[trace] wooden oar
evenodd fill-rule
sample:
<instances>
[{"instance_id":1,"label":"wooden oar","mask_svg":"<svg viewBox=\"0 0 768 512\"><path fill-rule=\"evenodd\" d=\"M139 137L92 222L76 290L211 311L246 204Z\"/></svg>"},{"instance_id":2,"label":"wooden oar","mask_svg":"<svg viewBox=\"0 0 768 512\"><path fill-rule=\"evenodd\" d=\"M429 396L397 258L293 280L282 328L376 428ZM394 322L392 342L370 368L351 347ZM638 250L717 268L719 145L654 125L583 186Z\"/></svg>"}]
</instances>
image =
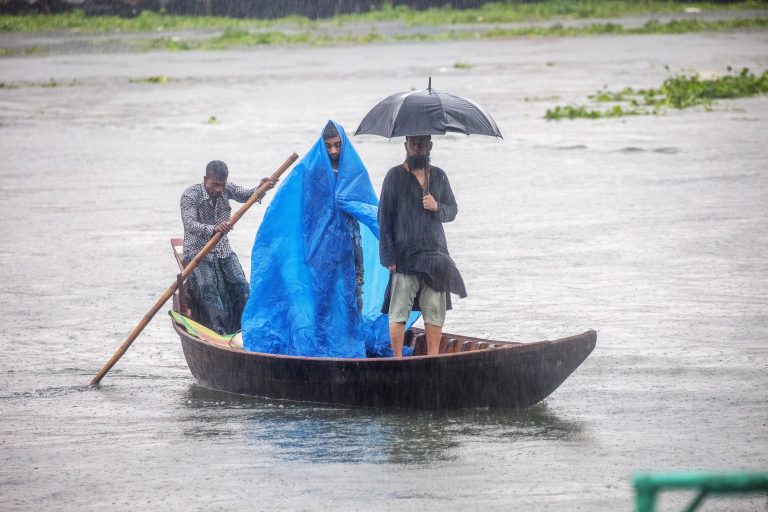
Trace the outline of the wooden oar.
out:
<instances>
[{"instance_id":1,"label":"wooden oar","mask_svg":"<svg viewBox=\"0 0 768 512\"><path fill-rule=\"evenodd\" d=\"M208 243L204 246L191 262L186 266L181 274L182 279L176 281L168 288L134 329L123 343L99 372L90 382L90 386L97 385L122 356L155 315L179 287L179 283L192 272L203 258L223 237L223 233L215 233ZM232 227L259 198L261 194L266 192L270 183L274 184L279 177L297 160L298 155L294 152L274 173L267 182L259 186L248 200L230 219L229 223Z\"/></svg>"}]
</instances>

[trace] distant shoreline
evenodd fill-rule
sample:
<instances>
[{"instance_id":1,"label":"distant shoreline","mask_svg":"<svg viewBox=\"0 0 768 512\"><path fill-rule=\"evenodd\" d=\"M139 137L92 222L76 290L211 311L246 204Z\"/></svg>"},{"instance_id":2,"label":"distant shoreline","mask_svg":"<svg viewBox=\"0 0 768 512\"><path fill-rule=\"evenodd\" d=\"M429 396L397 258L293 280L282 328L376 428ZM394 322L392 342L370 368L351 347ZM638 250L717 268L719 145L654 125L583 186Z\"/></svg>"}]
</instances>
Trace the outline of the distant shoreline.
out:
<instances>
[{"instance_id":1,"label":"distant shoreline","mask_svg":"<svg viewBox=\"0 0 768 512\"><path fill-rule=\"evenodd\" d=\"M657 17L662 16L683 17L740 11L768 11L768 0L749 0L681 2L672 0L613 0L609 2L596 2L592 0L540 0L526 3L490 2L475 8L436 7L424 9L416 9L401 5L394 7L386 1L383 6L359 13L341 14L331 17L311 19L305 15L295 14L276 18L272 17L260 18L223 14L214 16L195 13L175 13L145 9L134 16L121 16L104 13L87 13L77 8L55 14L11 14L0 9L0 32L24 32L63 29L73 29L84 32L181 30L195 28L240 28L244 29L273 28L317 29L325 25L344 27L349 25L391 23L410 26L467 25L486 25L516 23L561 22L572 20L599 20L637 16Z\"/></svg>"},{"instance_id":2,"label":"distant shoreline","mask_svg":"<svg viewBox=\"0 0 768 512\"><path fill-rule=\"evenodd\" d=\"M491 40L538 37L571 37L605 35L675 34L740 30L759 30L768 28L768 8L703 10L689 7L685 10L677 3L676 12L636 14L610 18L548 18L544 20L433 24L427 21L421 23L392 20L365 21L372 13L342 16L328 20L313 21L303 18L264 20L170 16L146 12L134 18L123 18L112 16L86 16L82 13L47 15L0 15L0 56L40 55L68 53L170 51L241 49L277 45L328 46L396 42ZM444 10L453 13L466 11Z\"/></svg>"}]
</instances>

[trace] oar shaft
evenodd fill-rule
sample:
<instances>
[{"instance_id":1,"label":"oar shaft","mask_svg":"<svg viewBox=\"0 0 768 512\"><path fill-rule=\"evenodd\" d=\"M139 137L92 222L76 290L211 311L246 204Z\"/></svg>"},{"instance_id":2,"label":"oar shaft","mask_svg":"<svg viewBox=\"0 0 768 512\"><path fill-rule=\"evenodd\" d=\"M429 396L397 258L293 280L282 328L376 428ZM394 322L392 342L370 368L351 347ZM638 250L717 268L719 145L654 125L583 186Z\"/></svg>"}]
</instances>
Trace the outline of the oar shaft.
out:
<instances>
[{"instance_id":1,"label":"oar shaft","mask_svg":"<svg viewBox=\"0 0 768 512\"><path fill-rule=\"evenodd\" d=\"M90 383L91 386L98 384L128 349L133 342L178 288L179 284L178 279L168 288L133 330L122 344L93 379ZM277 180L298 158L297 154L293 153L273 174L267 182L257 188L252 195L230 219L229 223L232 227L258 199L267 190L269 185ZM185 268L182 273L182 277L186 278L197 266L205 256L223 237L223 233L215 233L214 235Z\"/></svg>"},{"instance_id":2,"label":"oar shaft","mask_svg":"<svg viewBox=\"0 0 768 512\"><path fill-rule=\"evenodd\" d=\"M90 383L91 386L98 384L124 354L133 342L143 330L147 326L154 316L162 307L178 288L178 284L174 283L171 287L169 287L137 325L122 344L93 379Z\"/></svg>"}]
</instances>

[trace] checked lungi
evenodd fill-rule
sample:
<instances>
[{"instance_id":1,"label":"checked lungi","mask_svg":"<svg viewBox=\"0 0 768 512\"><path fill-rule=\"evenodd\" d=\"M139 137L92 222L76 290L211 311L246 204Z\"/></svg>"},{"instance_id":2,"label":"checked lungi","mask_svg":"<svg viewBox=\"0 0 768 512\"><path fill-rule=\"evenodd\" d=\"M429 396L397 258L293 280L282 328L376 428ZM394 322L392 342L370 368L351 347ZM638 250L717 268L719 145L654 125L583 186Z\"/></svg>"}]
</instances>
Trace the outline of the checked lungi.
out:
<instances>
[{"instance_id":1,"label":"checked lungi","mask_svg":"<svg viewBox=\"0 0 768 512\"><path fill-rule=\"evenodd\" d=\"M249 286L237 256L231 252L228 256L221 258L214 258L210 261L201 260L189 278L192 307L200 323L221 334L233 334L241 329L241 321L243 310L249 295Z\"/></svg>"}]
</instances>

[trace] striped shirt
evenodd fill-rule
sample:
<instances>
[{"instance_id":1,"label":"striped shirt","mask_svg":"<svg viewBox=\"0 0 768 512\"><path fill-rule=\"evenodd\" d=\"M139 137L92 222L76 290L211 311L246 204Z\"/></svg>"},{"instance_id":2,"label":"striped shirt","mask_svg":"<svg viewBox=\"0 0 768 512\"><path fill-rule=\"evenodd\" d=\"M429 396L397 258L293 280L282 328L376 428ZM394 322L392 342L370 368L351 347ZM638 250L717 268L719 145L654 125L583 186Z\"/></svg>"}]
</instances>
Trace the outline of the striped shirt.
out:
<instances>
[{"instance_id":1,"label":"striped shirt","mask_svg":"<svg viewBox=\"0 0 768 512\"><path fill-rule=\"evenodd\" d=\"M215 200L210 197L202 183L195 184L187 188L182 195L180 200L181 216L184 228L184 245L183 259L186 264L193 259L211 238L214 233L214 227L220 223L230 219L231 212L230 199L243 203L247 201L256 189L247 189L238 186L228 181L221 197ZM212 261L216 258L226 258L233 252L225 234L215 247L204 257L204 261Z\"/></svg>"}]
</instances>

